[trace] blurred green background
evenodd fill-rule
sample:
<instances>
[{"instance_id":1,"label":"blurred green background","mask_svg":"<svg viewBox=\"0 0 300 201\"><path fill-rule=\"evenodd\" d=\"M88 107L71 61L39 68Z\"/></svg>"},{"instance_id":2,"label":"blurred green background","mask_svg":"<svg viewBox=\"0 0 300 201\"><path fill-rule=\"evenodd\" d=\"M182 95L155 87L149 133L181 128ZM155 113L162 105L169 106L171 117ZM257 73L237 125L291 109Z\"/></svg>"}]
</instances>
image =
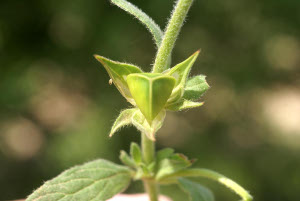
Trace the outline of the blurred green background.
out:
<instances>
[{"instance_id":1,"label":"blurred green background","mask_svg":"<svg viewBox=\"0 0 300 201\"><path fill-rule=\"evenodd\" d=\"M140 136L134 127L123 129L110 140L108 133L111 125L121 110L129 106L114 86L108 84L109 77L102 66L91 56L96 53L114 60L133 63L149 71L155 55L155 46L148 31L130 16L105 0L0 0L0 200L24 198L45 181L55 176L65 169L97 158L105 158L119 163L118 155L120 149L128 150L131 141L139 141ZM202 108L176 113L168 112L164 127L158 132L157 149L170 146L192 158L199 158L195 166L209 168L220 172L235 180L251 192L255 200L272 201L286 201L299 200L300 184L300 28L300 1L296 0L217 0L211 1L195 0L173 52L173 65L185 59L201 47L202 51L192 70L192 74L205 74L209 83L212 87L204 97L205 104ZM172 9L174 1L170 0L130 0L151 16L163 28ZM215 192L216 200L223 201L239 200L239 198L224 187L204 179L198 179ZM179 192L176 186L162 187L162 193L169 195L176 201L188 200L184 194ZM128 189L128 193L143 191L141 184L137 181Z\"/></svg>"}]
</instances>

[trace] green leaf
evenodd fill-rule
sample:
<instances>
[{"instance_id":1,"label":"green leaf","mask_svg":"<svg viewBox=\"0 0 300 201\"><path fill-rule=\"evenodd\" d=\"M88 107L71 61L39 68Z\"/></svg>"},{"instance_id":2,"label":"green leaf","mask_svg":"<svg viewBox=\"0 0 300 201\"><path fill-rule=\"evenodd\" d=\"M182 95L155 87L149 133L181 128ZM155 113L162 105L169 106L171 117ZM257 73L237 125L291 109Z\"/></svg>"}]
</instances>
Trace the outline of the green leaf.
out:
<instances>
[{"instance_id":1,"label":"green leaf","mask_svg":"<svg viewBox=\"0 0 300 201\"><path fill-rule=\"evenodd\" d=\"M168 158L172 155L174 154L174 149L170 148L167 148L163 149L157 152L156 157L156 159L158 162L166 158Z\"/></svg>"},{"instance_id":2,"label":"green leaf","mask_svg":"<svg viewBox=\"0 0 300 201\"><path fill-rule=\"evenodd\" d=\"M156 174L156 178L158 181L161 177L162 178L167 175L172 174L176 172L186 168L192 165L192 163L185 155L181 154L173 154L173 155L158 162L158 169Z\"/></svg>"},{"instance_id":3,"label":"green leaf","mask_svg":"<svg viewBox=\"0 0 300 201\"><path fill-rule=\"evenodd\" d=\"M166 106L166 110L167 109L171 111L181 111L181 110L193 108L201 106L205 103L203 102L195 102L187 100L181 99L181 100L177 102L170 105Z\"/></svg>"},{"instance_id":4,"label":"green leaf","mask_svg":"<svg viewBox=\"0 0 300 201\"><path fill-rule=\"evenodd\" d=\"M140 165L138 164L142 163L142 155L140 147L136 144L137 143L132 142L130 148L130 154L133 159L135 163L135 164Z\"/></svg>"},{"instance_id":5,"label":"green leaf","mask_svg":"<svg viewBox=\"0 0 300 201\"><path fill-rule=\"evenodd\" d=\"M201 51L198 51L194 53L194 54L184 61L178 64L174 67L172 68L168 71L163 74L165 74L171 76L172 76L176 79L176 83L173 90L171 95L168 101L168 104L171 104L177 101L182 97L184 93L184 89L187 77L188 77L190 70L194 63L200 52Z\"/></svg>"},{"instance_id":6,"label":"green leaf","mask_svg":"<svg viewBox=\"0 0 300 201\"><path fill-rule=\"evenodd\" d=\"M214 197L211 191L207 188L199 184L183 178L179 178L178 181L179 185L182 189L184 191L189 194L190 200L191 201L214 201Z\"/></svg>"},{"instance_id":7,"label":"green leaf","mask_svg":"<svg viewBox=\"0 0 300 201\"><path fill-rule=\"evenodd\" d=\"M121 150L120 155L119 157L122 163L127 166L134 168L136 167L136 164L135 163L129 155L123 150Z\"/></svg>"},{"instance_id":8,"label":"green leaf","mask_svg":"<svg viewBox=\"0 0 300 201\"><path fill-rule=\"evenodd\" d=\"M162 110L152 122L151 127L149 124L146 120L143 114L142 114L139 109L134 115L132 119L132 122L135 127L143 133L146 134L147 137L153 141L155 141L155 134L161 127L164 121L166 115L166 111L164 110Z\"/></svg>"},{"instance_id":9,"label":"green leaf","mask_svg":"<svg viewBox=\"0 0 300 201\"><path fill-rule=\"evenodd\" d=\"M127 80L128 85L131 93L138 107L150 125L152 124L152 122L165 106L168 99L171 94L173 88L176 80L172 77L167 75L163 75L158 73L136 73L128 75Z\"/></svg>"},{"instance_id":10,"label":"green leaf","mask_svg":"<svg viewBox=\"0 0 300 201\"><path fill-rule=\"evenodd\" d=\"M146 14L134 5L132 3L128 2L125 0L111 0L111 2L119 7L132 15L137 18L140 22L146 26L146 27L151 33L152 34L156 44L156 45L158 49L160 45L163 37L163 33L159 26Z\"/></svg>"},{"instance_id":11,"label":"green leaf","mask_svg":"<svg viewBox=\"0 0 300 201\"><path fill-rule=\"evenodd\" d=\"M241 186L232 180L228 178L221 174L211 170L205 169L194 168L192 169L184 169L168 175L164 175L164 177L160 177L160 182L164 183L163 182L171 180L175 178L184 177L203 177L214 180L224 185L230 189L242 198L243 201L250 201L253 199L251 195Z\"/></svg>"},{"instance_id":12,"label":"green leaf","mask_svg":"<svg viewBox=\"0 0 300 201\"><path fill-rule=\"evenodd\" d=\"M127 167L121 166L105 160L100 159L78 166L76 166L70 169L65 171L58 176L51 180L45 183L28 197L25 201L66 201L70 200L83 201L104 201L125 190L129 184L131 179L131 175L129 170Z\"/></svg>"},{"instance_id":13,"label":"green leaf","mask_svg":"<svg viewBox=\"0 0 300 201\"><path fill-rule=\"evenodd\" d=\"M113 82L122 95L132 104L135 105L135 103L129 90L127 84L126 79L129 74L136 73L140 73L143 71L138 67L130 64L117 62L108 59L104 57L98 55L94 55L97 60L102 64L108 73Z\"/></svg>"},{"instance_id":14,"label":"green leaf","mask_svg":"<svg viewBox=\"0 0 300 201\"><path fill-rule=\"evenodd\" d=\"M183 97L184 99L193 100L198 100L210 87L206 81L206 76L202 75L198 75L198 76L193 77L188 80L186 84L184 93Z\"/></svg>"},{"instance_id":15,"label":"green leaf","mask_svg":"<svg viewBox=\"0 0 300 201\"><path fill-rule=\"evenodd\" d=\"M134 114L138 109L134 108L132 109L127 109L123 110L115 121L111 129L109 136L112 137L114 133L118 131L121 128L132 123L132 118Z\"/></svg>"}]
</instances>

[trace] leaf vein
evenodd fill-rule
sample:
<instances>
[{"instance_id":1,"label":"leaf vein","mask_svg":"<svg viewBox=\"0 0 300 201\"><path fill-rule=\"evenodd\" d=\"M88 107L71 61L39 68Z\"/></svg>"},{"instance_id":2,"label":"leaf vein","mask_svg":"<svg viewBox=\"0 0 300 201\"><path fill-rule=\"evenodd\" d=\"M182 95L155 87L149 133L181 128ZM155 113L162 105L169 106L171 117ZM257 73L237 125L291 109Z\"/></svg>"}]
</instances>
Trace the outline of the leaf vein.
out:
<instances>
[{"instance_id":1,"label":"leaf vein","mask_svg":"<svg viewBox=\"0 0 300 201\"><path fill-rule=\"evenodd\" d=\"M117 173L113 175L111 175L107 177L96 180L95 180L90 184L84 187L76 192L72 193L56 192L47 193L38 197L33 200L33 201L37 201L46 196L53 194L58 194L56 193L63 194L65 195L63 197L58 199L57 201L61 200L62 199L66 196L69 196L74 195L89 187L98 182L106 180L119 175L122 174L126 174L126 172L120 172L118 173Z\"/></svg>"}]
</instances>

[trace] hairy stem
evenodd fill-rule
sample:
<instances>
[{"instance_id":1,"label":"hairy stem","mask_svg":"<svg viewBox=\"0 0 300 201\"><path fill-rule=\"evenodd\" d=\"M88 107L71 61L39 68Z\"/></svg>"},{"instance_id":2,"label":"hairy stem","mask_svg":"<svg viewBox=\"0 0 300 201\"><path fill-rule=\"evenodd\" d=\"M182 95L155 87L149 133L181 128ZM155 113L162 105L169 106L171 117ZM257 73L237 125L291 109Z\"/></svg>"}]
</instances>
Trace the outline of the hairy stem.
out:
<instances>
[{"instance_id":1,"label":"hairy stem","mask_svg":"<svg viewBox=\"0 0 300 201\"><path fill-rule=\"evenodd\" d=\"M146 135L142 133L141 141L143 158L147 165L151 163L155 160L155 145L154 141L151 141ZM158 201L159 190L159 186L158 185L155 181L149 180L143 180L145 190L149 196L150 200L151 201Z\"/></svg>"},{"instance_id":2,"label":"hairy stem","mask_svg":"<svg viewBox=\"0 0 300 201\"><path fill-rule=\"evenodd\" d=\"M176 40L185 19L188 11L193 1L194 0L179 0L176 5L172 14L172 16L166 29L162 43L157 53L153 69L153 72L158 73L160 73L166 70L168 59L170 56Z\"/></svg>"}]
</instances>

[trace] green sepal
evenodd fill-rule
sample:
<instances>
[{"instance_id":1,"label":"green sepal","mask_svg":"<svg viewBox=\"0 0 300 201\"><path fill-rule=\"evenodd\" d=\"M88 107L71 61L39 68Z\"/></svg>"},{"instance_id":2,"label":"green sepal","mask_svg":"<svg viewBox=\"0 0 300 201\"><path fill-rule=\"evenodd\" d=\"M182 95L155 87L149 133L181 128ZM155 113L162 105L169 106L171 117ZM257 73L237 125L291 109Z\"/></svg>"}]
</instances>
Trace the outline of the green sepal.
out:
<instances>
[{"instance_id":1,"label":"green sepal","mask_svg":"<svg viewBox=\"0 0 300 201\"><path fill-rule=\"evenodd\" d=\"M121 150L119 158L120 158L121 162L125 165L130 167L135 168L135 163L129 155L123 150Z\"/></svg>"},{"instance_id":2,"label":"green sepal","mask_svg":"<svg viewBox=\"0 0 300 201\"><path fill-rule=\"evenodd\" d=\"M25 201L50 201L67 200L82 201L103 200L107 200L115 195L120 193L124 191L128 186L131 180L132 174L130 169L124 166L118 165L111 162L104 160L101 159L89 162L82 165L76 166L70 169L65 171L56 177L46 182L29 196Z\"/></svg>"},{"instance_id":3,"label":"green sepal","mask_svg":"<svg viewBox=\"0 0 300 201\"><path fill-rule=\"evenodd\" d=\"M193 77L188 80L186 84L184 93L183 98L189 100L198 100L210 87L208 83L206 81L206 76L202 75L198 75L198 76Z\"/></svg>"},{"instance_id":4,"label":"green sepal","mask_svg":"<svg viewBox=\"0 0 300 201\"><path fill-rule=\"evenodd\" d=\"M163 109L152 122L151 127L140 110L137 110L133 116L132 120L132 124L139 130L147 136L150 140L155 141L155 134L161 127L164 121L166 115L166 111Z\"/></svg>"},{"instance_id":5,"label":"green sepal","mask_svg":"<svg viewBox=\"0 0 300 201\"><path fill-rule=\"evenodd\" d=\"M130 154L136 165L138 165L142 163L142 155L140 147L136 143L132 142L130 148Z\"/></svg>"},{"instance_id":6,"label":"green sepal","mask_svg":"<svg viewBox=\"0 0 300 201\"><path fill-rule=\"evenodd\" d=\"M190 71L194 63L200 52L200 50L194 53L194 54L184 61L178 64L163 74L165 74L173 77L176 79L176 83L173 90L171 95L168 101L168 104L171 104L178 101L183 95L184 93L185 84Z\"/></svg>"},{"instance_id":7,"label":"green sepal","mask_svg":"<svg viewBox=\"0 0 300 201\"><path fill-rule=\"evenodd\" d=\"M185 192L189 195L190 201L214 201L214 197L212 192L207 188L197 183L196 183L184 178L179 178L178 181L179 187Z\"/></svg>"},{"instance_id":8,"label":"green sepal","mask_svg":"<svg viewBox=\"0 0 300 201\"><path fill-rule=\"evenodd\" d=\"M128 75L127 80L128 86L131 93L138 107L150 125L152 125L152 122L165 106L167 101L170 96L175 84L175 79L171 76L165 75L158 73L137 73Z\"/></svg>"},{"instance_id":9,"label":"green sepal","mask_svg":"<svg viewBox=\"0 0 300 201\"><path fill-rule=\"evenodd\" d=\"M138 67L131 64L123 63L118 62L110 60L104 57L98 55L94 55L94 56L104 67L108 73L113 82L119 91L131 104L135 105L135 103L131 95L127 85L126 78L129 74L136 73L142 73L142 70Z\"/></svg>"},{"instance_id":10,"label":"green sepal","mask_svg":"<svg viewBox=\"0 0 300 201\"><path fill-rule=\"evenodd\" d=\"M134 108L130 109L127 109L123 110L115 121L111 129L109 136L112 137L114 133L118 131L121 128L132 123L132 118L134 114L138 109Z\"/></svg>"},{"instance_id":11,"label":"green sepal","mask_svg":"<svg viewBox=\"0 0 300 201\"><path fill-rule=\"evenodd\" d=\"M203 102L195 102L183 99L181 99L181 100L177 102L167 106L166 105L166 109L172 111L180 111L185 109L189 109L202 106L205 103Z\"/></svg>"},{"instance_id":12,"label":"green sepal","mask_svg":"<svg viewBox=\"0 0 300 201\"><path fill-rule=\"evenodd\" d=\"M177 154L173 154L167 158L161 159L163 160L158 161L157 166L157 168L156 179L159 180L165 176L170 174L174 174L176 172L191 166L193 163L193 161L188 159L185 155L176 153Z\"/></svg>"}]
</instances>

